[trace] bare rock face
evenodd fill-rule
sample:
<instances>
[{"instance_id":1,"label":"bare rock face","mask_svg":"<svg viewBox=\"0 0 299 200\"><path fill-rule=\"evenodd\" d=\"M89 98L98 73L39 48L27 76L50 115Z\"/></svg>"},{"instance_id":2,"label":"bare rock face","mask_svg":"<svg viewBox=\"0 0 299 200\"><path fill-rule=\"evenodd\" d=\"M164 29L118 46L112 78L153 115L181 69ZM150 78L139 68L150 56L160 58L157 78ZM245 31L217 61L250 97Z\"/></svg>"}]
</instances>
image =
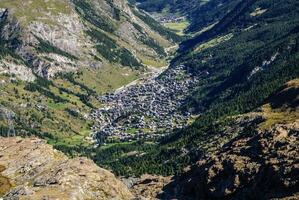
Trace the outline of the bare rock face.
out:
<instances>
[{"instance_id":1,"label":"bare rock face","mask_svg":"<svg viewBox=\"0 0 299 200\"><path fill-rule=\"evenodd\" d=\"M150 200L159 199L158 196L163 192L163 188L169 183L171 182L171 177L165 177L152 175L146 174L142 176L141 176L139 180L134 183L130 189L137 198L137 199L144 200Z\"/></svg>"},{"instance_id":2,"label":"bare rock face","mask_svg":"<svg viewBox=\"0 0 299 200\"><path fill-rule=\"evenodd\" d=\"M13 17L12 17L7 9L0 8L0 39L1 43L0 48L9 48L17 50L20 47L21 43L19 40L20 32L22 31L20 26L17 20ZM25 64L25 63L15 61L15 59L11 56L7 55L0 58L0 74L14 74L18 79L31 82L35 80L35 76L30 68L28 68Z\"/></svg>"},{"instance_id":3,"label":"bare rock face","mask_svg":"<svg viewBox=\"0 0 299 200\"><path fill-rule=\"evenodd\" d=\"M34 74L32 73L31 69L24 65L25 64L20 64L12 62L9 60L3 59L0 63L0 74L13 74L19 79L24 81L31 82L35 80L36 78Z\"/></svg>"},{"instance_id":4,"label":"bare rock face","mask_svg":"<svg viewBox=\"0 0 299 200\"><path fill-rule=\"evenodd\" d=\"M21 138L0 138L0 165L3 169L0 178L3 182L9 180L5 188L0 187L6 198L17 198L30 200L39 199L87 199L120 199L118 200L132 199L133 197L127 188L121 181L117 180L111 172L100 168L92 161L86 158L82 158L68 159L65 155L60 152L55 150L43 140L32 138L23 139Z\"/></svg>"},{"instance_id":5,"label":"bare rock face","mask_svg":"<svg viewBox=\"0 0 299 200\"><path fill-rule=\"evenodd\" d=\"M295 199L299 199L299 167L298 163L299 153L299 121L288 125L278 125L270 131L261 132L256 135L242 135L230 142L220 151L214 155L200 161L194 166L192 170L185 174L178 180L180 193L191 199L274 199L278 198Z\"/></svg>"},{"instance_id":6,"label":"bare rock face","mask_svg":"<svg viewBox=\"0 0 299 200\"><path fill-rule=\"evenodd\" d=\"M8 41L12 41L18 38L19 34L21 30L21 27L19 23L16 19L17 18L12 17L9 12L8 9L0 8L0 21L2 26L1 28L0 35L1 39ZM13 45L12 42L8 45Z\"/></svg>"}]
</instances>

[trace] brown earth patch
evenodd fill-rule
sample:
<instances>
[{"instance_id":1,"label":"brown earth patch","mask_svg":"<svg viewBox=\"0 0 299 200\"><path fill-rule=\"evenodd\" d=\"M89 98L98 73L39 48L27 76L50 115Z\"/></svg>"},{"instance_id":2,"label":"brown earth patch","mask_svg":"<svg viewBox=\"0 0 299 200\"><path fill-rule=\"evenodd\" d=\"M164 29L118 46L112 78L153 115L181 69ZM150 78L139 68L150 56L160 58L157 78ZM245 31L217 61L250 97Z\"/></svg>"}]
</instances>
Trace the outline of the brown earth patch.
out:
<instances>
[{"instance_id":1,"label":"brown earth patch","mask_svg":"<svg viewBox=\"0 0 299 200\"><path fill-rule=\"evenodd\" d=\"M4 195L5 193L9 191L11 187L11 183L10 183L9 179L1 175L1 171L2 173L5 169L5 167L0 165L0 196Z\"/></svg>"}]
</instances>

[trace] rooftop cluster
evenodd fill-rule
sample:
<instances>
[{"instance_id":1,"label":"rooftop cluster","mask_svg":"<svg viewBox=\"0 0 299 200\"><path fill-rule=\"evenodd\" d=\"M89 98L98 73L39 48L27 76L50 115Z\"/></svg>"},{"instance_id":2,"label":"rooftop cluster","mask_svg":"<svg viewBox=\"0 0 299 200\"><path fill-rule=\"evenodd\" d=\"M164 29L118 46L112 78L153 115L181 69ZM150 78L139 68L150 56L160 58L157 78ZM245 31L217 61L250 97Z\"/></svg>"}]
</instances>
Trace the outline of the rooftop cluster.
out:
<instances>
[{"instance_id":1,"label":"rooftop cluster","mask_svg":"<svg viewBox=\"0 0 299 200\"><path fill-rule=\"evenodd\" d=\"M149 139L160 137L174 129L184 127L191 116L191 113L187 111L182 111L180 108L184 103L187 97L195 86L197 85L199 79L187 72L185 65L182 65L170 68L161 74L155 74L149 78L143 79L141 83L135 84L114 93L101 96L99 98L103 105L103 107L92 112L91 116L95 119L96 123L92 128L93 136L97 139L99 143L102 143L108 139L116 139L122 141L129 141L142 138Z\"/></svg>"}]
</instances>

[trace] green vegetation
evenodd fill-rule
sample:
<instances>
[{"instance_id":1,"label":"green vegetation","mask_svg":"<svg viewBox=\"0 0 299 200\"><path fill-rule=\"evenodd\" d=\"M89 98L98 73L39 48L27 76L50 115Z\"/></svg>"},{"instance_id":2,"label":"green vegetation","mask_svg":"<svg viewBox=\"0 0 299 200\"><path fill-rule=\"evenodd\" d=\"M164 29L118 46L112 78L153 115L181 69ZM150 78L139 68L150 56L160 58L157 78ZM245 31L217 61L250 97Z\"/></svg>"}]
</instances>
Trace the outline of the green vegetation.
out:
<instances>
[{"instance_id":1,"label":"green vegetation","mask_svg":"<svg viewBox=\"0 0 299 200\"><path fill-rule=\"evenodd\" d=\"M132 11L134 14L135 15L148 25L150 28L157 32L161 35L166 37L168 39L174 42L178 43L182 41L182 39L181 37L170 30L157 23L154 19L145 13L143 12L138 12L137 10L133 9L132 10Z\"/></svg>"},{"instance_id":2,"label":"green vegetation","mask_svg":"<svg viewBox=\"0 0 299 200\"><path fill-rule=\"evenodd\" d=\"M153 39L148 37L142 36L141 35L140 39L144 44L154 49L159 56L161 57L165 57L167 55L163 47L162 47Z\"/></svg>"},{"instance_id":3,"label":"green vegetation","mask_svg":"<svg viewBox=\"0 0 299 200\"><path fill-rule=\"evenodd\" d=\"M134 4L139 3L137 4L138 8L139 8L148 12L154 12L161 13L165 11L165 9L167 14L184 13L190 11L193 6L196 5L200 6L202 2L210 1L208 0L192 0L188 1L182 0L130 0L128 1L132 4Z\"/></svg>"},{"instance_id":4,"label":"green vegetation","mask_svg":"<svg viewBox=\"0 0 299 200\"><path fill-rule=\"evenodd\" d=\"M101 15L97 13L97 12L89 2L85 0L73 0L73 2L75 5L76 10L81 17L96 27L101 29L112 34L116 29L115 25L111 23L108 19L106 19ZM117 15L119 18L119 13Z\"/></svg>"},{"instance_id":5,"label":"green vegetation","mask_svg":"<svg viewBox=\"0 0 299 200\"><path fill-rule=\"evenodd\" d=\"M76 77L76 81L87 85L99 94L103 94L107 92L111 92L121 87L122 86L127 84L138 78L138 71L125 67L119 67L111 65L109 66L103 66L100 70L84 69L82 71L82 75L78 77Z\"/></svg>"},{"instance_id":6,"label":"green vegetation","mask_svg":"<svg viewBox=\"0 0 299 200\"><path fill-rule=\"evenodd\" d=\"M76 81L74 77L75 73L69 73L67 74L61 74L61 76L62 78L67 80L74 85L76 85L80 87L80 89L84 91L84 90L86 91L88 96L91 96L96 94L96 92L92 89L91 89L85 85L77 81ZM82 73L77 73L80 75L84 74L81 72Z\"/></svg>"},{"instance_id":7,"label":"green vegetation","mask_svg":"<svg viewBox=\"0 0 299 200\"><path fill-rule=\"evenodd\" d=\"M262 112L264 116L266 119L264 122L259 125L259 129L264 130L268 129L272 127L276 124L284 124L291 123L297 120L299 116L299 108L289 109L285 109L281 108L277 109L273 109L270 104L267 104L262 107Z\"/></svg>"},{"instance_id":8,"label":"green vegetation","mask_svg":"<svg viewBox=\"0 0 299 200\"><path fill-rule=\"evenodd\" d=\"M122 20L121 19L121 10L115 7L112 1L107 1L107 2L113 9L113 15L114 19L116 19L118 21Z\"/></svg>"},{"instance_id":9,"label":"green vegetation","mask_svg":"<svg viewBox=\"0 0 299 200\"><path fill-rule=\"evenodd\" d=\"M227 14L230 15L232 10L243 0L225 1L227 0L211 0L209 1L205 0L205 3L195 9L188 9L188 17L191 22L190 26L188 28L188 32L193 32L195 33L207 27L212 24L216 23L220 20L226 17ZM252 1L247 1L250 2Z\"/></svg>"},{"instance_id":10,"label":"green vegetation","mask_svg":"<svg viewBox=\"0 0 299 200\"><path fill-rule=\"evenodd\" d=\"M230 40L233 36L233 34L229 34L227 35L221 36L213 39L207 42L201 44L194 50L198 52L201 51L202 51L206 49L214 47L223 42Z\"/></svg>"},{"instance_id":11,"label":"green vegetation","mask_svg":"<svg viewBox=\"0 0 299 200\"><path fill-rule=\"evenodd\" d=\"M164 59L162 59L154 57L141 57L142 62L144 65L153 67L157 68L164 67L168 65L168 62Z\"/></svg>"},{"instance_id":12,"label":"green vegetation","mask_svg":"<svg viewBox=\"0 0 299 200\"><path fill-rule=\"evenodd\" d=\"M188 128L176 131L168 137L162 139L149 144L143 141L122 145L123 144L109 146L104 149L100 148L88 153L98 164L111 168L117 175L137 175L148 173L167 175L180 173L184 167L193 163L206 154L212 151L238 134L253 134L255 128L268 128L276 122L288 122L297 118L296 110L283 111L269 109L265 105L261 113L270 116L264 121L260 119L246 125L242 132L238 132L227 135L225 131L227 127L235 127L234 116L253 111L267 102L268 97L279 89L286 82L299 76L299 55L298 50L299 38L298 19L297 4L293 1L283 1L273 4L271 0L261 0L249 5L238 5L239 7L231 11L232 16L227 15L216 28L211 31L212 35L203 34L198 36L196 40L192 40L192 47L187 47L185 52L172 61L172 65L185 64L194 75L201 76L201 80L197 89L190 97L182 109L194 108L201 114ZM258 6L268 11L254 17L250 15ZM257 66L262 67L261 71L251 74ZM208 72L208 75L202 75L202 72ZM139 152L133 156L130 152ZM265 61L271 61L264 66ZM197 47L201 51L194 51ZM235 37L226 37L230 34Z\"/></svg>"},{"instance_id":13,"label":"green vegetation","mask_svg":"<svg viewBox=\"0 0 299 200\"><path fill-rule=\"evenodd\" d=\"M78 60L78 58L76 56L72 55L69 53L60 49L57 47L51 44L47 41L45 41L42 39L36 36L35 36L39 42L39 46L37 48L38 51L42 53L52 53L60 55L68 58L72 60Z\"/></svg>"},{"instance_id":14,"label":"green vegetation","mask_svg":"<svg viewBox=\"0 0 299 200\"><path fill-rule=\"evenodd\" d=\"M128 1L132 4L139 3L139 8L147 11L148 12L161 12L169 3L168 1L162 0L130 0Z\"/></svg>"},{"instance_id":15,"label":"green vegetation","mask_svg":"<svg viewBox=\"0 0 299 200\"><path fill-rule=\"evenodd\" d=\"M50 91L46 89L45 89L41 86L36 83L29 83L29 84L25 86L25 90L32 92L38 92L43 95L51 99L56 103L62 103L68 101L64 99L59 96L56 95Z\"/></svg>"},{"instance_id":16,"label":"green vegetation","mask_svg":"<svg viewBox=\"0 0 299 200\"><path fill-rule=\"evenodd\" d=\"M9 47L15 46L19 44L20 44L20 42L19 40L15 38L10 40L5 39L1 34L0 37L0 59L1 59L7 56L10 56L16 59L20 59L20 57L13 52ZM6 20L1 20L0 23L0 30L4 30L3 29L6 24Z\"/></svg>"},{"instance_id":17,"label":"green vegetation","mask_svg":"<svg viewBox=\"0 0 299 200\"><path fill-rule=\"evenodd\" d=\"M136 69L141 67L141 65L137 59L136 59L132 53L125 48L121 47L118 46L115 40L110 38L106 34L94 29L92 29L87 31L87 34L97 43L96 48L99 53L110 62L116 62L120 63L124 66L128 66Z\"/></svg>"},{"instance_id":18,"label":"green vegetation","mask_svg":"<svg viewBox=\"0 0 299 200\"><path fill-rule=\"evenodd\" d=\"M83 1L73 0L76 10L87 23L84 23L90 28L86 32L93 40L96 44L95 45L96 50L107 60L111 63L116 63L136 69L142 68L142 64L140 62L145 57L151 57L155 53L150 50L135 49L135 45L128 44L123 38L119 38L117 30L119 25L121 25L123 21L128 21L142 34L138 38L138 44L142 43L147 46L153 49L161 58L167 56L164 48L169 46L171 43L158 35L159 33L172 41L178 42L181 41L178 36L155 21L155 20L147 18L150 16L145 16L135 9L132 9L135 15L137 15L147 21L152 29L158 33L154 33L145 31L143 27L136 23L131 21L126 14L122 13L111 1L106 1L112 9L111 11L113 15L114 20L101 13L99 9L95 8L91 2Z\"/></svg>"},{"instance_id":19,"label":"green vegetation","mask_svg":"<svg viewBox=\"0 0 299 200\"><path fill-rule=\"evenodd\" d=\"M126 67L104 66L100 69L84 69L76 73L62 74L59 75L51 81L41 78L37 78L34 82L28 83L20 81L9 81L12 76L4 75L0 75L0 80L6 83L0 85L0 105L16 113L15 124L16 132L20 135L26 136L34 135L45 139L56 148L64 150L74 148L78 150L72 150L70 154L77 154L81 148L89 147L92 145L88 139L92 122L85 116L90 112L93 107L100 107L98 100L96 98L97 95L112 91L138 78L138 72ZM0 135L6 135L7 131L7 125L5 119L0 119Z\"/></svg>"},{"instance_id":20,"label":"green vegetation","mask_svg":"<svg viewBox=\"0 0 299 200\"><path fill-rule=\"evenodd\" d=\"M1 0L0 5L1 8L6 8L10 9L15 17L20 21L22 25L26 26L28 24L33 21L40 21L47 24L53 24L57 23L49 17L45 18L43 13L47 13L52 16L56 16L60 14L69 14L73 11L72 10L70 6L66 0L34 0L30 1L16 0Z\"/></svg>"},{"instance_id":21,"label":"green vegetation","mask_svg":"<svg viewBox=\"0 0 299 200\"><path fill-rule=\"evenodd\" d=\"M16 55L9 49L10 48L5 47L5 43L0 39L0 59L1 59L9 55L14 56Z\"/></svg>"},{"instance_id":22,"label":"green vegetation","mask_svg":"<svg viewBox=\"0 0 299 200\"><path fill-rule=\"evenodd\" d=\"M183 20L185 21L179 22L165 23L164 26L176 32L178 35L183 36L184 34L184 32L189 25L189 22L187 20Z\"/></svg>"},{"instance_id":23,"label":"green vegetation","mask_svg":"<svg viewBox=\"0 0 299 200\"><path fill-rule=\"evenodd\" d=\"M35 135L46 139L52 143L59 142L64 145L88 145L88 141L84 139L88 134L83 131L90 127L91 122L82 117L82 112L88 112L89 108L82 103L78 97L64 92L60 92L55 83L44 81L42 79L32 83L25 83L20 81L16 83L8 83L1 87L1 91L10 97L6 99L6 95L1 95L0 100L0 104L10 110L16 113L15 124L16 131L20 135ZM79 110L80 117L74 117L64 110L67 108ZM6 130L2 129L1 134L5 134ZM7 78L1 77L2 80ZM76 139L80 136L80 140ZM71 98L66 98L68 96Z\"/></svg>"},{"instance_id":24,"label":"green vegetation","mask_svg":"<svg viewBox=\"0 0 299 200\"><path fill-rule=\"evenodd\" d=\"M165 26L173 30L176 30L181 36L182 30L186 29L187 33L193 32L195 33L214 23L218 21L226 14L236 6L241 0L239 0L228 2L225 0L192 0L188 1L182 0L130 0L131 4L135 4L138 8L146 11L152 13L160 13L158 14L167 17L180 17L185 16L189 20L178 23L167 23Z\"/></svg>"},{"instance_id":25,"label":"green vegetation","mask_svg":"<svg viewBox=\"0 0 299 200\"><path fill-rule=\"evenodd\" d=\"M296 79L291 81L286 84L278 90L275 94L270 96L270 97L267 101L269 102L268 103L262 106L262 113L266 120L262 123L258 127L263 130L268 129L274 125L277 124L282 124L291 123L297 119L299 118L299 97L298 99L299 91L299 80L298 78Z\"/></svg>"},{"instance_id":26,"label":"green vegetation","mask_svg":"<svg viewBox=\"0 0 299 200\"><path fill-rule=\"evenodd\" d=\"M148 173L167 175L179 174L187 166L194 163L203 156L214 151L220 146L239 134L250 134L255 133L255 128L266 129L279 122L290 122L298 118L298 109L294 108L276 106L268 99L285 83L299 76L299 39L298 2L291 0L231 1L217 0L211 0L193 9L187 14L191 24L189 31L196 32L215 22L219 22L210 29L197 35L193 39L183 42L181 51L171 63L173 67L183 64L187 66L189 72L201 78L195 91L191 94L181 109L194 110L201 114L195 119L190 119L190 126L181 130L177 130L166 137L159 140L123 143L115 141L94 149L87 139L92 122L85 116L94 107L98 107L96 95L113 90L137 78L138 74L134 70L141 66L133 54L118 44L116 40L105 32L114 32L114 25L108 23L94 11L88 2L75 0L77 11L95 28L91 28L86 32L94 40L97 51L113 65L118 62L132 69L110 66L105 66L99 71L84 68L81 73L61 75L52 81L38 79L32 83L26 83L19 81L12 83L8 81L8 77L0 75L8 84L1 86L1 91L7 94L0 96L0 104L12 110L17 114L16 121L16 127L19 133L38 136L46 139L58 149L72 156L78 154L90 157L98 164L112 170L118 175L130 176ZM164 36L177 42L181 41L181 37L159 25L145 13L140 14L137 10L133 9L134 14L147 24L150 28ZM239 132L235 121L236 117L256 110L261 107L260 113L267 117L244 125L243 129ZM142 42L151 47L162 54L162 50L155 40L141 38ZM48 44L42 43L42 51L65 54ZM0 130L3 135L7 130L6 123L0 122ZM143 29L135 23L134 27L142 33ZM9 50L0 50L3 55L9 54ZM119 19L120 12L115 11L115 19ZM226 132L227 127L233 128L234 132ZM257 8L264 11L253 15ZM132 129L127 132L134 134L137 129ZM190 2L186 1L182 9L187 7ZM156 11L164 8L164 3L161 8L155 8ZM144 58L143 62L151 63ZM178 75L178 79L183 77Z\"/></svg>"}]
</instances>

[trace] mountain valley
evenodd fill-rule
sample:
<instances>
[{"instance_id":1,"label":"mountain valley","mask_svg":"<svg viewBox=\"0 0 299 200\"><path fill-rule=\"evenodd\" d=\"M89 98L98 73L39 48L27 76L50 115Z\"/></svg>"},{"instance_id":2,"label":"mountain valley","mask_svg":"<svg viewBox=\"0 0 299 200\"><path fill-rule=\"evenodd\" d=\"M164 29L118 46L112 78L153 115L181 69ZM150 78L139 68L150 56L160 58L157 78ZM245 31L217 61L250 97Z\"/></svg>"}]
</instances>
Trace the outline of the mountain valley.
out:
<instances>
[{"instance_id":1,"label":"mountain valley","mask_svg":"<svg viewBox=\"0 0 299 200\"><path fill-rule=\"evenodd\" d=\"M233 1L217 0L128 0L0 0L0 198L9 199L232 199L299 199L298 135L299 131L299 66L299 32L299 2L291 0L237 0Z\"/></svg>"}]
</instances>

